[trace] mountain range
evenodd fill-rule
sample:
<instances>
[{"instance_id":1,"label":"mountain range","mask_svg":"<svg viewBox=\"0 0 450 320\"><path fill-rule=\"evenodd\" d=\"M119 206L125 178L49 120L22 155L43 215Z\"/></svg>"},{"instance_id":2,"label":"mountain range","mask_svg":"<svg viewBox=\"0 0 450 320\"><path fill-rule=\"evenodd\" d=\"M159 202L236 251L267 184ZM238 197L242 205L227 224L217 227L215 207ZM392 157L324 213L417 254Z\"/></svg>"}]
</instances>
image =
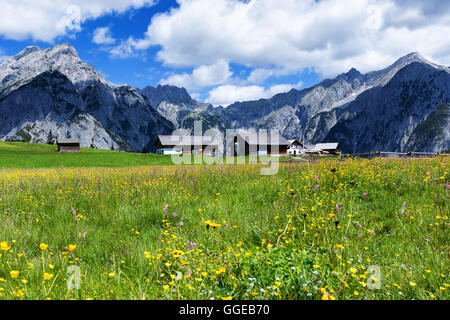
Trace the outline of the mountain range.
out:
<instances>
[{"instance_id":1,"label":"mountain range","mask_svg":"<svg viewBox=\"0 0 450 320\"><path fill-rule=\"evenodd\" d=\"M55 138L80 138L82 147L153 153L156 134L171 134L176 128L187 134L192 131L195 120L202 120L203 130L212 129L213 134L221 135L226 128L244 131L251 129L277 130L288 139L299 139L304 136L307 144L338 141L344 153L355 153L375 150L404 152L411 151L443 152L450 149L450 68L431 63L418 53L411 53L384 69L363 74L354 68L332 79L327 79L312 87L301 90L293 89L270 98L254 101L236 102L226 107L217 107L194 100L185 89L167 85L140 89L125 85L118 86L107 81L91 66L80 59L75 49L68 42L47 49L31 46L0 64L0 140L45 143L53 142Z\"/></svg>"}]
</instances>

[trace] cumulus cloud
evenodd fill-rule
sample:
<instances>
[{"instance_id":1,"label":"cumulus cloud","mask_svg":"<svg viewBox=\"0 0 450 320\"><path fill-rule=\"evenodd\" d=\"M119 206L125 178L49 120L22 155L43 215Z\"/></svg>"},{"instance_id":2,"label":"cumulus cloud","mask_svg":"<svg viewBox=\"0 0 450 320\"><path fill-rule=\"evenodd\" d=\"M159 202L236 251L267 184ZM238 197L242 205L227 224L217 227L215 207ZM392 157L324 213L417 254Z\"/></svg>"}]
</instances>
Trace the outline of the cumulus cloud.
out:
<instances>
[{"instance_id":1,"label":"cumulus cloud","mask_svg":"<svg viewBox=\"0 0 450 320\"><path fill-rule=\"evenodd\" d=\"M272 86L267 89L261 86L255 85L240 86L232 85L222 85L215 88L209 92L209 95L206 101L207 102L217 106L221 105L225 107L233 103L238 101L242 101L255 100L263 98L269 98L276 94L286 92L294 88L298 89L302 86L302 82L293 85L291 84L280 84Z\"/></svg>"},{"instance_id":2,"label":"cumulus cloud","mask_svg":"<svg viewBox=\"0 0 450 320\"><path fill-rule=\"evenodd\" d=\"M131 8L138 8L153 5L156 0L48 0L44 1L28 0L2 0L0 3L0 35L8 39L19 40L30 38L47 42L52 42L56 37L66 35L72 32L81 30L81 24L88 19L95 19L106 14L125 12Z\"/></svg>"},{"instance_id":3,"label":"cumulus cloud","mask_svg":"<svg viewBox=\"0 0 450 320\"><path fill-rule=\"evenodd\" d=\"M118 45L110 49L110 53L112 57L122 58L126 58L136 56L138 51L147 49L151 45L151 41L148 39L136 39L132 37L130 37L125 41L124 41Z\"/></svg>"},{"instance_id":4,"label":"cumulus cloud","mask_svg":"<svg viewBox=\"0 0 450 320\"><path fill-rule=\"evenodd\" d=\"M268 78L285 76L294 73L292 70L274 68L274 69L261 68L257 68L257 69L252 70L247 78L247 81L251 83L264 83Z\"/></svg>"},{"instance_id":5,"label":"cumulus cloud","mask_svg":"<svg viewBox=\"0 0 450 320\"><path fill-rule=\"evenodd\" d=\"M0 63L1 63L8 58L8 56L4 54L4 52L0 47Z\"/></svg>"},{"instance_id":6,"label":"cumulus cloud","mask_svg":"<svg viewBox=\"0 0 450 320\"><path fill-rule=\"evenodd\" d=\"M176 74L172 75L167 78L160 81L160 84L168 84L180 87L183 87L190 91L227 83L227 81L231 78L233 74L230 69L228 62L224 60L220 60L216 63L211 65L202 65L192 71L192 73L188 73Z\"/></svg>"},{"instance_id":7,"label":"cumulus cloud","mask_svg":"<svg viewBox=\"0 0 450 320\"><path fill-rule=\"evenodd\" d=\"M97 44L103 45L104 44L111 44L115 43L116 40L113 38L109 27L100 27L95 30L93 36L93 42Z\"/></svg>"},{"instance_id":8,"label":"cumulus cloud","mask_svg":"<svg viewBox=\"0 0 450 320\"><path fill-rule=\"evenodd\" d=\"M249 79L257 83L273 76L280 69L287 73L296 73L307 68L312 68L324 77L332 76L355 67L364 72L384 67L407 53L416 51L438 63L447 64L450 59L450 1L392 0L254 0L247 1L231 0L178 0L179 7L154 17L142 39L129 38L116 49L122 57L134 54L136 50L143 50L153 45L162 46L156 57L167 66L178 67L197 67L204 64L215 64L219 59L261 70Z\"/></svg>"}]
</instances>

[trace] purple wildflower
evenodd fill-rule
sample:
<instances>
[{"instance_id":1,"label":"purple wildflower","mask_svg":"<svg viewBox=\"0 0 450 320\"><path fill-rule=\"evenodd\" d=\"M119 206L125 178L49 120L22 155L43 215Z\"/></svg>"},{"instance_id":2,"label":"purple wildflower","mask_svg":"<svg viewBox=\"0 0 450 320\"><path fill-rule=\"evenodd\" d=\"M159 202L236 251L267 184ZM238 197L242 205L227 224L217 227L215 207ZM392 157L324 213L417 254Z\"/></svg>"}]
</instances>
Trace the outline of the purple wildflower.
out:
<instances>
[{"instance_id":1,"label":"purple wildflower","mask_svg":"<svg viewBox=\"0 0 450 320\"><path fill-rule=\"evenodd\" d=\"M404 202L403 205L401 212L402 215L405 215L405 208L407 204L407 202Z\"/></svg>"},{"instance_id":2,"label":"purple wildflower","mask_svg":"<svg viewBox=\"0 0 450 320\"><path fill-rule=\"evenodd\" d=\"M338 214L340 209L342 206L342 204L338 203L336 205L336 214Z\"/></svg>"},{"instance_id":3,"label":"purple wildflower","mask_svg":"<svg viewBox=\"0 0 450 320\"><path fill-rule=\"evenodd\" d=\"M195 248L194 247L196 246L196 243L189 241L188 244L188 246L191 250Z\"/></svg>"}]
</instances>

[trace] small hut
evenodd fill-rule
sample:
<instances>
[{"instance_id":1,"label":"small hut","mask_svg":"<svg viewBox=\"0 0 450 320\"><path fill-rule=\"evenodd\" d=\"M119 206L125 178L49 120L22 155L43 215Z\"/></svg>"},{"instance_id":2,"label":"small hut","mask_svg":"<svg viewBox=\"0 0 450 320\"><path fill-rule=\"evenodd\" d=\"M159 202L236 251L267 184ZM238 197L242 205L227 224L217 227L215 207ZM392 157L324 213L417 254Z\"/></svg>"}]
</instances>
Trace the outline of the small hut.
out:
<instances>
[{"instance_id":1,"label":"small hut","mask_svg":"<svg viewBox=\"0 0 450 320\"><path fill-rule=\"evenodd\" d=\"M166 154L164 155L173 154L200 154L204 153L207 155L215 156L218 152L219 146L223 143L211 136L194 136L172 135L158 135L155 142L155 146L158 154Z\"/></svg>"},{"instance_id":2,"label":"small hut","mask_svg":"<svg viewBox=\"0 0 450 320\"><path fill-rule=\"evenodd\" d=\"M58 139L57 144L58 148L58 152L79 152L80 150L80 140L78 139Z\"/></svg>"},{"instance_id":3,"label":"small hut","mask_svg":"<svg viewBox=\"0 0 450 320\"><path fill-rule=\"evenodd\" d=\"M315 148L322 151L321 152L321 153L334 155L338 155L341 153L341 149L339 143L335 142L331 143L319 143L315 145Z\"/></svg>"},{"instance_id":4,"label":"small hut","mask_svg":"<svg viewBox=\"0 0 450 320\"><path fill-rule=\"evenodd\" d=\"M266 155L277 156L286 155L288 147L290 143L283 136L276 132L272 133L262 132L257 133L253 132L254 133L247 133L237 134L232 141L231 148L234 156L255 155Z\"/></svg>"}]
</instances>

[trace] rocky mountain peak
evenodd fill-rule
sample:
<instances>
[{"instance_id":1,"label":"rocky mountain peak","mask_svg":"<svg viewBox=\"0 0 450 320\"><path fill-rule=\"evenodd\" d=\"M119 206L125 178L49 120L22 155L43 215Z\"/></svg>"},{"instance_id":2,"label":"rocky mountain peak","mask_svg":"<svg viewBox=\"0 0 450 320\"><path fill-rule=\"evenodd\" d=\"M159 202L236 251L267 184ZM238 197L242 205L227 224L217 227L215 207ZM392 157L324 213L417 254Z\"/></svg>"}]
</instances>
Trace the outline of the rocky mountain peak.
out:
<instances>
[{"instance_id":1,"label":"rocky mountain peak","mask_svg":"<svg viewBox=\"0 0 450 320\"><path fill-rule=\"evenodd\" d=\"M9 58L6 60L12 60L16 61L21 59L26 56L37 51L41 51L42 50L40 47L36 46L27 46L27 47L16 55Z\"/></svg>"},{"instance_id":2,"label":"rocky mountain peak","mask_svg":"<svg viewBox=\"0 0 450 320\"><path fill-rule=\"evenodd\" d=\"M0 119L4 120L0 127L0 140L24 141L45 143L49 130L61 137L79 137L84 148L90 146L105 149L136 151L150 151L154 149L153 141L158 134L167 134L175 129L172 124L149 106L148 102L137 88L129 86L114 86L100 76L91 65L81 60L75 48L67 42L45 49L34 46L26 48L0 65Z\"/></svg>"},{"instance_id":3,"label":"rocky mountain peak","mask_svg":"<svg viewBox=\"0 0 450 320\"><path fill-rule=\"evenodd\" d=\"M356 69L352 67L347 73L347 75L351 76L352 77L356 77L361 75L361 73Z\"/></svg>"},{"instance_id":4,"label":"rocky mountain peak","mask_svg":"<svg viewBox=\"0 0 450 320\"><path fill-rule=\"evenodd\" d=\"M57 59L58 56L64 55L68 55L79 58L78 57L78 53L76 49L69 43L65 42L67 43L62 43L54 46L45 50L46 52L47 57L52 57L52 56Z\"/></svg>"},{"instance_id":5,"label":"rocky mountain peak","mask_svg":"<svg viewBox=\"0 0 450 320\"><path fill-rule=\"evenodd\" d=\"M49 71L57 70L66 76L78 87L82 87L93 81L101 79L100 75L96 72L94 68L80 59L75 48L68 43L62 43L46 49L42 49L36 46L27 47L17 55L9 58L0 65L0 87L8 87L12 90L18 86L29 81L36 76L44 72Z\"/></svg>"},{"instance_id":6,"label":"rocky mountain peak","mask_svg":"<svg viewBox=\"0 0 450 320\"><path fill-rule=\"evenodd\" d=\"M344 73L339 76L338 75L338 79L343 79L349 82L353 82L355 79L359 79L363 77L363 73L362 75L357 69L353 68L351 68L348 72Z\"/></svg>"},{"instance_id":7,"label":"rocky mountain peak","mask_svg":"<svg viewBox=\"0 0 450 320\"><path fill-rule=\"evenodd\" d=\"M434 66L436 66L436 65L432 63L422 56L420 53L416 52L411 52L413 53L408 54L403 57L402 57L395 62L389 67L387 68L398 70L410 64L415 62L427 64Z\"/></svg>"},{"instance_id":8,"label":"rocky mountain peak","mask_svg":"<svg viewBox=\"0 0 450 320\"><path fill-rule=\"evenodd\" d=\"M164 102L172 104L181 105L187 108L192 108L198 105L198 104L189 94L185 88L180 88L175 86L167 85L158 85L156 88L151 86L146 87L141 90L142 94L146 96L149 100L151 105L155 108L159 106L161 102Z\"/></svg>"}]
</instances>

